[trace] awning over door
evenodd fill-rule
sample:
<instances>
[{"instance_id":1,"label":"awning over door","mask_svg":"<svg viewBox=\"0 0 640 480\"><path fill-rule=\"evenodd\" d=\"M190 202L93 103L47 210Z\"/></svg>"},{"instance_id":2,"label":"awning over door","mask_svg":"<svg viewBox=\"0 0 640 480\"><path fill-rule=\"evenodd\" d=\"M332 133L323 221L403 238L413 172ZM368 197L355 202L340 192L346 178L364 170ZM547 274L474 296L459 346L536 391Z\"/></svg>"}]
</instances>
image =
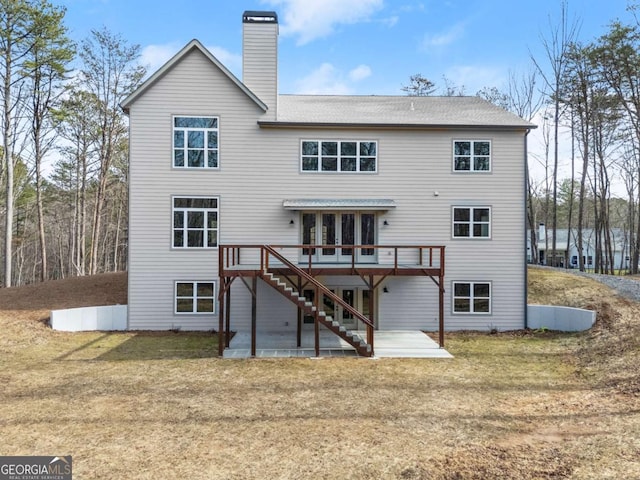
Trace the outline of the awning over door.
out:
<instances>
[{"instance_id":1,"label":"awning over door","mask_svg":"<svg viewBox=\"0 0 640 480\"><path fill-rule=\"evenodd\" d=\"M329 210L333 211L348 210L353 210L362 211L366 210L373 211L384 211L396 208L395 201L390 199L287 199L282 202L285 210Z\"/></svg>"}]
</instances>

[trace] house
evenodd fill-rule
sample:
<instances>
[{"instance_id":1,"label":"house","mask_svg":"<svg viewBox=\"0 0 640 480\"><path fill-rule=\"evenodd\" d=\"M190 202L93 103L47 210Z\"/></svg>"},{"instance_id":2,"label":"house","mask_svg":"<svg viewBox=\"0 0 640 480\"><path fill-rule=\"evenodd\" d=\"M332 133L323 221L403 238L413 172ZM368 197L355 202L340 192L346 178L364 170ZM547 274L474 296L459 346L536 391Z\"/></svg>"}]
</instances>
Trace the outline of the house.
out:
<instances>
[{"instance_id":1,"label":"house","mask_svg":"<svg viewBox=\"0 0 640 480\"><path fill-rule=\"evenodd\" d=\"M560 267L579 268L578 229L556 229L556 252L552 259L548 251L552 250L552 233L542 222L538 228L538 233L536 238L539 264ZM628 234L621 228L611 228L609 234L611 239L613 259L613 268L625 270L630 268L630 248ZM596 231L591 228L582 228L582 255L585 268L590 269L595 268L596 245ZM527 259L530 264L532 257L530 233L527 237ZM565 258L568 258L568 264L565 266ZM599 241L603 242L602 236ZM603 265L603 268L609 266Z\"/></svg>"},{"instance_id":2,"label":"house","mask_svg":"<svg viewBox=\"0 0 640 480\"><path fill-rule=\"evenodd\" d=\"M425 330L440 331L460 329L522 329L526 320L525 197L524 193L527 134L535 126L477 97L450 97L283 95L278 92L278 20L275 12L245 12L243 16L243 80L237 78L195 39L188 44L121 104L130 119L129 329L211 330L228 331L252 331L253 347L260 332L281 331L300 338L301 331L327 329L351 343L362 355L372 355L375 330Z\"/></svg>"}]
</instances>

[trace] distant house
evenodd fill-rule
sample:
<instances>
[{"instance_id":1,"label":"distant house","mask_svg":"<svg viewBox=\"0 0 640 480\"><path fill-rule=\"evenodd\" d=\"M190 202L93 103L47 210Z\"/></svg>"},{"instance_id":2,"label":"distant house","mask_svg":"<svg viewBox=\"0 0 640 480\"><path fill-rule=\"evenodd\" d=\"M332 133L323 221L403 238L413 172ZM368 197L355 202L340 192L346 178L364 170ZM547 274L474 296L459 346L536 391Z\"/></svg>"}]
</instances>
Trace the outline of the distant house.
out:
<instances>
[{"instance_id":1,"label":"distant house","mask_svg":"<svg viewBox=\"0 0 640 480\"><path fill-rule=\"evenodd\" d=\"M578 229L556 229L556 246L555 255L551 256L552 244L552 232L545 228L544 224L540 224L537 235L538 264L560 267L578 268L579 264ZM614 228L610 230L613 249L613 268L627 270L630 266L630 249L628 238L623 229ZM595 268L596 240L596 233L594 229L586 228L583 231L583 246L581 254L583 258L584 266L589 269ZM532 253L530 235L527 235L527 261L532 263ZM564 265L566 257L568 244L568 264Z\"/></svg>"},{"instance_id":2,"label":"distant house","mask_svg":"<svg viewBox=\"0 0 640 480\"><path fill-rule=\"evenodd\" d=\"M352 344L362 355L371 355L376 330L522 329L526 312L525 206L524 193L528 131L535 126L477 97L281 95L278 91L277 15L273 12L245 12L243 16L243 78L241 82L196 39L189 43L122 103L130 119L129 328L277 332L299 335L304 329L327 328Z\"/></svg>"}]
</instances>

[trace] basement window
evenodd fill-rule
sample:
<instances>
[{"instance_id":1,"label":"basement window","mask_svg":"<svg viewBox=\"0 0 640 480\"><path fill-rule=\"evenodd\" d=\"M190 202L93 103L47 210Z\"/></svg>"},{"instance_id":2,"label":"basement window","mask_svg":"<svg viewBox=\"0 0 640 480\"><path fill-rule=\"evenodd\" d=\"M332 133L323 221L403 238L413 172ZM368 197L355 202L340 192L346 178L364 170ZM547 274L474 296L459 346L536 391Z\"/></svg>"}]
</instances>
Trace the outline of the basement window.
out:
<instances>
[{"instance_id":1,"label":"basement window","mask_svg":"<svg viewBox=\"0 0 640 480\"><path fill-rule=\"evenodd\" d=\"M491 314L491 283L487 282L453 282L453 313L460 314Z\"/></svg>"},{"instance_id":2,"label":"basement window","mask_svg":"<svg viewBox=\"0 0 640 480\"><path fill-rule=\"evenodd\" d=\"M177 281L175 284L175 314L210 314L215 313L215 282L211 281Z\"/></svg>"}]
</instances>

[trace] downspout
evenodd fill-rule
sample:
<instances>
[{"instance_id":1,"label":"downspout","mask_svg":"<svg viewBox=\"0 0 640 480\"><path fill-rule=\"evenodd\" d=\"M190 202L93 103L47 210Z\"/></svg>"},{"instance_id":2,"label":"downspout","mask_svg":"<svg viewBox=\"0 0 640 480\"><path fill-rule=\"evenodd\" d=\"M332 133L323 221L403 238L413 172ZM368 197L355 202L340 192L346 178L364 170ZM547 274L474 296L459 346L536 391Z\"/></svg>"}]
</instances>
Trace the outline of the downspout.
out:
<instances>
[{"instance_id":1,"label":"downspout","mask_svg":"<svg viewBox=\"0 0 640 480\"><path fill-rule=\"evenodd\" d=\"M524 250L523 248L524 256L524 329L528 329L528 275L527 252L527 223L526 218L527 210L528 188L529 173L528 170L528 135L531 131L527 128L524 138L524 190L524 207L523 218L525 219L524 223ZM535 248L532 244L531 249Z\"/></svg>"}]
</instances>

